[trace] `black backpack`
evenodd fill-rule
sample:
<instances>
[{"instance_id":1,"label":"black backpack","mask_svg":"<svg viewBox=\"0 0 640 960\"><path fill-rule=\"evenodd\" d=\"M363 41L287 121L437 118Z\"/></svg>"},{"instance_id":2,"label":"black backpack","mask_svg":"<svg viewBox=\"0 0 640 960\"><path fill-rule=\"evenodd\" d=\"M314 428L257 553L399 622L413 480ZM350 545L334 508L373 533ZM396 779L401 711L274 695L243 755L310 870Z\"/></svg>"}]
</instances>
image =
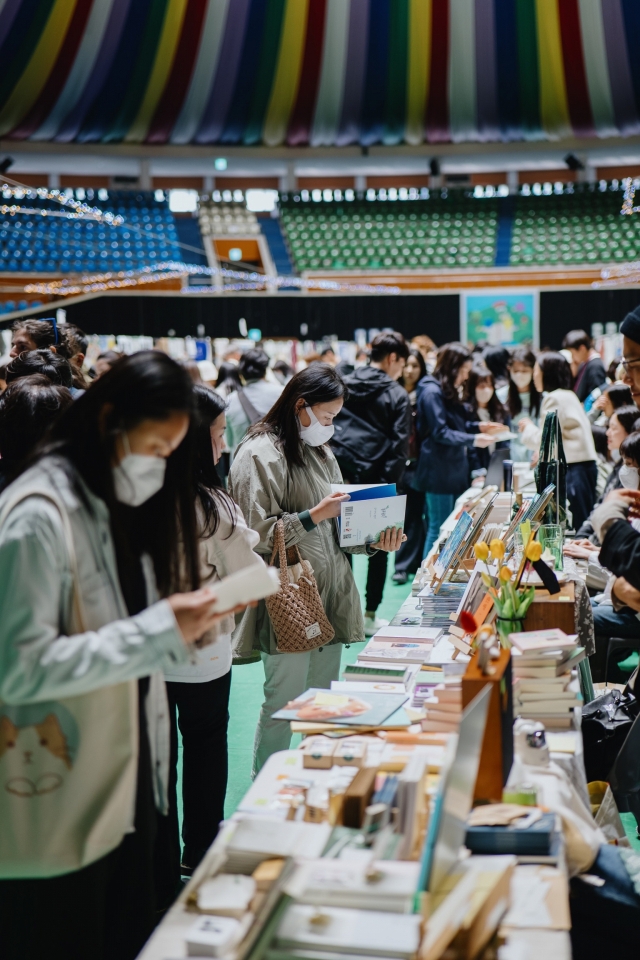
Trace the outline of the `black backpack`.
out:
<instances>
[{"instance_id":1,"label":"black backpack","mask_svg":"<svg viewBox=\"0 0 640 960\"><path fill-rule=\"evenodd\" d=\"M379 482L384 473L384 466L391 449L391 440L375 427L356 415L353 411L344 406L334 421L334 433L330 445L345 478L355 483Z\"/></svg>"}]
</instances>

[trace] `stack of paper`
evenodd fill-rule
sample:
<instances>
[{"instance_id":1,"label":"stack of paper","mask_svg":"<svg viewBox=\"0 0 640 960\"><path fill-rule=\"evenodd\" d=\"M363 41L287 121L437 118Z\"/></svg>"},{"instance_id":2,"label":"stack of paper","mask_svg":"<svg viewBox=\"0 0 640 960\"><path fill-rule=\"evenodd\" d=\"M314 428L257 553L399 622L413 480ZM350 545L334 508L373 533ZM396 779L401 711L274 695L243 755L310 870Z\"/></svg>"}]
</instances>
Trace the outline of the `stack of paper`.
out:
<instances>
[{"instance_id":1,"label":"stack of paper","mask_svg":"<svg viewBox=\"0 0 640 960\"><path fill-rule=\"evenodd\" d=\"M329 839L331 828L328 824L316 824L299 821L283 821L255 816L249 816L239 821L236 826L226 845L227 862L225 868L228 873L240 873L250 875L263 860L270 858L284 858L292 856L300 856L316 858L320 857Z\"/></svg>"},{"instance_id":2,"label":"stack of paper","mask_svg":"<svg viewBox=\"0 0 640 960\"><path fill-rule=\"evenodd\" d=\"M421 865L416 861L385 860L371 863L361 860L325 859L301 862L285 886L285 892L299 903L342 907L396 913L411 913Z\"/></svg>"},{"instance_id":3,"label":"stack of paper","mask_svg":"<svg viewBox=\"0 0 640 960\"><path fill-rule=\"evenodd\" d=\"M420 914L398 914L333 907L318 907L302 904L290 904L276 933L276 947L280 948L279 955L301 956L297 951L305 951L304 956L318 956L317 950L323 950L323 955L340 954L356 954L363 957L410 958L415 955L419 947L422 918Z\"/></svg>"},{"instance_id":4,"label":"stack of paper","mask_svg":"<svg viewBox=\"0 0 640 960\"><path fill-rule=\"evenodd\" d=\"M434 688L434 699L426 704L426 718L422 722L422 730L428 732L457 732L462 714L462 693L461 678L453 677Z\"/></svg>"},{"instance_id":5,"label":"stack of paper","mask_svg":"<svg viewBox=\"0 0 640 960\"><path fill-rule=\"evenodd\" d=\"M541 721L551 728L569 729L572 725L572 710L581 703L578 681L573 679L572 670L585 656L584 648L577 646L577 636L569 636L559 629L510 634L512 645L512 664L514 680L514 713L522 717Z\"/></svg>"},{"instance_id":6,"label":"stack of paper","mask_svg":"<svg viewBox=\"0 0 640 960\"><path fill-rule=\"evenodd\" d=\"M359 662L367 663L371 662L380 663L415 663L422 664L428 662L432 648L431 644L409 641L378 642L375 636L358 655Z\"/></svg>"}]
</instances>

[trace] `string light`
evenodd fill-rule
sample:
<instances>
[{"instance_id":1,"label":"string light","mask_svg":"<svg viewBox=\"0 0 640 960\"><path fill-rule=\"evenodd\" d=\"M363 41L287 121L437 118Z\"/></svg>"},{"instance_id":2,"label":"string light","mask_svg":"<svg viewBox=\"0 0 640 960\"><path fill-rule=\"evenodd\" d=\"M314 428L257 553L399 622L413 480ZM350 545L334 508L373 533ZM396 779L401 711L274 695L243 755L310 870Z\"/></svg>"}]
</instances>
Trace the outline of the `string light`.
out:
<instances>
[{"instance_id":1,"label":"string light","mask_svg":"<svg viewBox=\"0 0 640 960\"><path fill-rule=\"evenodd\" d=\"M29 199L51 200L69 208L76 217L105 223L112 226L121 226L125 222L123 217L108 211L104 211L97 207L92 207L87 204L67 196L56 189L40 188L32 190L19 186L11 186L5 182L2 187L3 200L11 198L16 200ZM3 212L16 212L37 213L43 215L54 214L54 211L38 208L22 208L18 205L11 205L11 207L1 208Z\"/></svg>"},{"instance_id":2,"label":"string light","mask_svg":"<svg viewBox=\"0 0 640 960\"><path fill-rule=\"evenodd\" d=\"M223 280L235 281L235 284L224 284L223 290L295 287L301 289L313 289L337 292L387 294L400 294L400 288L393 285L348 283L320 278L304 278L296 276L270 276L256 272L246 272L221 268L213 268L173 261L169 261L138 270L111 272L101 274L81 275L76 281L66 278L47 282L27 284L24 288L26 293L65 296L155 283L170 279L179 279L191 275L219 277ZM202 292L202 287L193 288L185 287L181 293ZM212 287L204 287L209 293Z\"/></svg>"},{"instance_id":3,"label":"string light","mask_svg":"<svg viewBox=\"0 0 640 960\"><path fill-rule=\"evenodd\" d=\"M640 212L640 207L633 205L636 189L640 185L640 181L629 178L625 178L622 182L624 187L624 194L622 207L620 212L624 215L630 215Z\"/></svg>"}]
</instances>

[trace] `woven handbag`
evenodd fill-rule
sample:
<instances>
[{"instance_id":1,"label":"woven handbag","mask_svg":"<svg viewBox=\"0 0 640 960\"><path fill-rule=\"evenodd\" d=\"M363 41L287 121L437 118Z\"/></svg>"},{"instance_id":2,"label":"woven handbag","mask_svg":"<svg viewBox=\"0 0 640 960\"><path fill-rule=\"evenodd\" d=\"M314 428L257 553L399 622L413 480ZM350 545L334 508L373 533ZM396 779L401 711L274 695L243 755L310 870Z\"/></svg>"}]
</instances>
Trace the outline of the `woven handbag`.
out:
<instances>
[{"instance_id":1,"label":"woven handbag","mask_svg":"<svg viewBox=\"0 0 640 960\"><path fill-rule=\"evenodd\" d=\"M265 599L266 608L271 620L277 643L277 651L281 653L291 653L306 652L317 648L331 641L335 635L335 631L327 618L312 570L308 561L302 559L297 546L291 548L302 568L302 573L297 583L290 583L287 566L287 551L284 534L284 522L278 519L274 531L274 546L270 564L274 565L275 558L279 555L280 578L281 588L279 592Z\"/></svg>"}]
</instances>

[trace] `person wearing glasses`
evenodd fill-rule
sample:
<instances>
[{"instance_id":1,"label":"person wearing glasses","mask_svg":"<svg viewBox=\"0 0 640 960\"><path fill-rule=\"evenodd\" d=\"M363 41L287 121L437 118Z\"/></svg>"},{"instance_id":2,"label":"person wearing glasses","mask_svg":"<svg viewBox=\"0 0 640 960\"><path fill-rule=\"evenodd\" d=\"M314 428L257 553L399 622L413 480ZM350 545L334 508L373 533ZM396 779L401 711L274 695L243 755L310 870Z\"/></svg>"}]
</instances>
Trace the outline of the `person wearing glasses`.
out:
<instances>
[{"instance_id":1,"label":"person wearing glasses","mask_svg":"<svg viewBox=\"0 0 640 960\"><path fill-rule=\"evenodd\" d=\"M640 305L631 312L626 315L619 328L623 336L623 360L621 364L624 371L622 379L630 388L633 401L640 408Z\"/></svg>"}]
</instances>

